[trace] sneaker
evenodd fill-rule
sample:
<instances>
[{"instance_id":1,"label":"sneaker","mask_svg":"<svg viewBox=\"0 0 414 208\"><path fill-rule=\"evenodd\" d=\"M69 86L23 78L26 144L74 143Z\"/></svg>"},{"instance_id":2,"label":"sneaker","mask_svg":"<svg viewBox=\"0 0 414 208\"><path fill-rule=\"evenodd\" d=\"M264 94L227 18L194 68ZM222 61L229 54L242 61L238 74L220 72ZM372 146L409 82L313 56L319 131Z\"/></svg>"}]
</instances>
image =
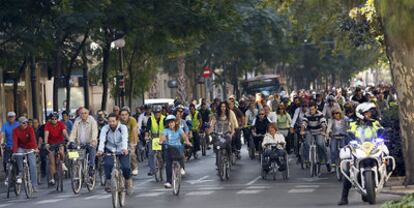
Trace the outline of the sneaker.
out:
<instances>
[{"instance_id":1,"label":"sneaker","mask_svg":"<svg viewBox=\"0 0 414 208\"><path fill-rule=\"evenodd\" d=\"M184 176L186 173L184 169L182 168L181 167L181 171L180 171L182 176Z\"/></svg>"},{"instance_id":2,"label":"sneaker","mask_svg":"<svg viewBox=\"0 0 414 208\"><path fill-rule=\"evenodd\" d=\"M105 190L107 193L111 193L111 185L110 181L106 181L105 186Z\"/></svg>"},{"instance_id":3,"label":"sneaker","mask_svg":"<svg viewBox=\"0 0 414 208\"><path fill-rule=\"evenodd\" d=\"M62 168L65 173L66 171L67 173L68 169L65 164L66 163L62 163Z\"/></svg>"},{"instance_id":4,"label":"sneaker","mask_svg":"<svg viewBox=\"0 0 414 208\"><path fill-rule=\"evenodd\" d=\"M164 187L168 189L172 187L171 183L168 183L168 182L164 184Z\"/></svg>"},{"instance_id":5,"label":"sneaker","mask_svg":"<svg viewBox=\"0 0 414 208\"><path fill-rule=\"evenodd\" d=\"M153 176L153 173L152 172L148 172L147 176L148 175L149 176Z\"/></svg>"},{"instance_id":6,"label":"sneaker","mask_svg":"<svg viewBox=\"0 0 414 208\"><path fill-rule=\"evenodd\" d=\"M138 174L138 169L134 169L132 172L132 175L137 176Z\"/></svg>"},{"instance_id":7,"label":"sneaker","mask_svg":"<svg viewBox=\"0 0 414 208\"><path fill-rule=\"evenodd\" d=\"M38 192L38 189L36 187L32 187L33 192L36 193Z\"/></svg>"},{"instance_id":8,"label":"sneaker","mask_svg":"<svg viewBox=\"0 0 414 208\"><path fill-rule=\"evenodd\" d=\"M55 185L55 181L56 180L53 179L49 180L49 184Z\"/></svg>"},{"instance_id":9,"label":"sneaker","mask_svg":"<svg viewBox=\"0 0 414 208\"><path fill-rule=\"evenodd\" d=\"M21 177L16 177L16 182L17 184L21 184L22 182L22 181Z\"/></svg>"}]
</instances>

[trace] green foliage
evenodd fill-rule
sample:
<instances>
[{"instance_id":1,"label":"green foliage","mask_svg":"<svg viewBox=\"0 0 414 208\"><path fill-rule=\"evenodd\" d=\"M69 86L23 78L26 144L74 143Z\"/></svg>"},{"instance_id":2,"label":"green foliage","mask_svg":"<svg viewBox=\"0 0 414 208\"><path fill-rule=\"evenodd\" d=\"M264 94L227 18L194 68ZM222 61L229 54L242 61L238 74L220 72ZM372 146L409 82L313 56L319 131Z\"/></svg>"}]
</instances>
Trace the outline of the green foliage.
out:
<instances>
[{"instance_id":1,"label":"green foliage","mask_svg":"<svg viewBox=\"0 0 414 208\"><path fill-rule=\"evenodd\" d=\"M401 198L402 199L386 202L383 206L382 204L382 208L405 208L414 207L414 194L410 194L408 195Z\"/></svg>"}]
</instances>

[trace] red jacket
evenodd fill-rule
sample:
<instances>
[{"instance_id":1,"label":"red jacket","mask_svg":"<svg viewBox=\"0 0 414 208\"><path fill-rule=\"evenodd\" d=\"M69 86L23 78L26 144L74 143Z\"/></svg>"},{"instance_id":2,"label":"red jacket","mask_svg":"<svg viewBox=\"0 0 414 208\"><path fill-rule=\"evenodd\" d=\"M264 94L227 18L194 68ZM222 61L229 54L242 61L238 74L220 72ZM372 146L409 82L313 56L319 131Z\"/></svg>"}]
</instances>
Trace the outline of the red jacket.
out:
<instances>
[{"instance_id":1,"label":"red jacket","mask_svg":"<svg viewBox=\"0 0 414 208\"><path fill-rule=\"evenodd\" d=\"M31 127L30 126L26 127L28 128L22 129L19 127L15 128L13 131L13 153L17 153L16 152L18 148L29 149L37 149L36 137L34 131L35 130Z\"/></svg>"}]
</instances>

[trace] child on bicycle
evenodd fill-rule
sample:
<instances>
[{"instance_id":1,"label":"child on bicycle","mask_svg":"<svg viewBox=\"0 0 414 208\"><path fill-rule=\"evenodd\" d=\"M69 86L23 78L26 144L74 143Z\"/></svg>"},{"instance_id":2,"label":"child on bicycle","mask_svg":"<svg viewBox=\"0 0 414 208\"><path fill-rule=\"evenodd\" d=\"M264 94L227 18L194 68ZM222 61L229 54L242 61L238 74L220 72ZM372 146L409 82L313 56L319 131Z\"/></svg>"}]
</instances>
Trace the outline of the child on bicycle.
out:
<instances>
[{"instance_id":1,"label":"child on bicycle","mask_svg":"<svg viewBox=\"0 0 414 208\"><path fill-rule=\"evenodd\" d=\"M166 155L166 168L167 182L164 184L165 188L171 188L172 178L172 166L173 160L175 156L174 153L179 153L179 161L181 166L184 167L183 152L183 145L181 141L184 140L187 145L192 146L187 136L184 132L179 126L176 122L176 117L173 115L169 115L165 120L167 128L164 131L160 138L160 143L166 145L166 149L164 149L166 152L165 157ZM181 174L185 176L185 169L181 168Z\"/></svg>"}]
</instances>

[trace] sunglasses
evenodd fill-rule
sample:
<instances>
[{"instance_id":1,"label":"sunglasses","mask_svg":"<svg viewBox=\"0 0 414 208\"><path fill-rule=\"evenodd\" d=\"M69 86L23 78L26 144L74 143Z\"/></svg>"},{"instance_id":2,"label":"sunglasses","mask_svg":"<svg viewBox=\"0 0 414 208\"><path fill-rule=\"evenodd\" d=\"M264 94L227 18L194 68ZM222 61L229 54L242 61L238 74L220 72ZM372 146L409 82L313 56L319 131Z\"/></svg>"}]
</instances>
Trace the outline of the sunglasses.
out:
<instances>
[{"instance_id":1,"label":"sunglasses","mask_svg":"<svg viewBox=\"0 0 414 208\"><path fill-rule=\"evenodd\" d=\"M185 112L183 110L178 110L177 112L181 113Z\"/></svg>"},{"instance_id":2,"label":"sunglasses","mask_svg":"<svg viewBox=\"0 0 414 208\"><path fill-rule=\"evenodd\" d=\"M335 112L332 114L337 115L335 114L340 114L340 112Z\"/></svg>"},{"instance_id":3,"label":"sunglasses","mask_svg":"<svg viewBox=\"0 0 414 208\"><path fill-rule=\"evenodd\" d=\"M59 120L56 118L51 118L51 120Z\"/></svg>"},{"instance_id":4,"label":"sunglasses","mask_svg":"<svg viewBox=\"0 0 414 208\"><path fill-rule=\"evenodd\" d=\"M262 115L266 115L264 114L258 114L262 116Z\"/></svg>"},{"instance_id":5,"label":"sunglasses","mask_svg":"<svg viewBox=\"0 0 414 208\"><path fill-rule=\"evenodd\" d=\"M23 122L20 124L25 125L29 122Z\"/></svg>"}]
</instances>

